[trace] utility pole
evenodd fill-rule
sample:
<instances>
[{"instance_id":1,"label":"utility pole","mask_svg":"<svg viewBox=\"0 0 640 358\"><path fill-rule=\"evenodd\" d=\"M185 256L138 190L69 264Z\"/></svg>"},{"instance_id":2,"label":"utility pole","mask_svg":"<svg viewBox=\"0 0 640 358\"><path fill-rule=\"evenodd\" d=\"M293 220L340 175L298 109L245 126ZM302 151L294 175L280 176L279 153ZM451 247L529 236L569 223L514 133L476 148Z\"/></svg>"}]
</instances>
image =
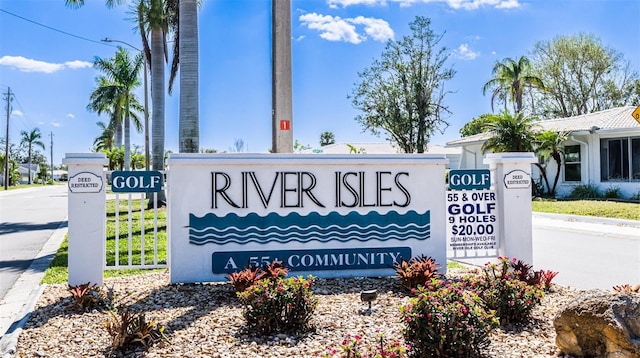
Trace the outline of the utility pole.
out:
<instances>
[{"instance_id":1,"label":"utility pole","mask_svg":"<svg viewBox=\"0 0 640 358\"><path fill-rule=\"evenodd\" d=\"M53 134L54 133L50 132L50 147L51 173L51 179L53 183L53 173L54 169L53 164Z\"/></svg>"},{"instance_id":2,"label":"utility pole","mask_svg":"<svg viewBox=\"0 0 640 358\"><path fill-rule=\"evenodd\" d=\"M293 153L293 129L292 106L292 69L291 46L291 0L272 0L272 153Z\"/></svg>"},{"instance_id":3,"label":"utility pole","mask_svg":"<svg viewBox=\"0 0 640 358\"><path fill-rule=\"evenodd\" d=\"M4 176L4 180L3 182L5 191L8 190L9 174L9 122L11 110L11 104L12 96L10 88L8 88L6 96L7 105L6 110L6 122L7 120L6 126L5 149L5 157Z\"/></svg>"}]
</instances>

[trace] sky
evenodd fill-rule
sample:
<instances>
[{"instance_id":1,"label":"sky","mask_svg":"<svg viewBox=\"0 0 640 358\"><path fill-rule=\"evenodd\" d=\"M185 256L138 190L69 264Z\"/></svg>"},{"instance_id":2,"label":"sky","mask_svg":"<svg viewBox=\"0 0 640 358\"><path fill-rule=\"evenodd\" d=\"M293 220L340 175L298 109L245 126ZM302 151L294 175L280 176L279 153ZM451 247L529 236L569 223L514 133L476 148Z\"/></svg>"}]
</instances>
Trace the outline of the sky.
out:
<instances>
[{"instance_id":1,"label":"sky","mask_svg":"<svg viewBox=\"0 0 640 358\"><path fill-rule=\"evenodd\" d=\"M399 40L410 33L409 24L417 16L429 17L435 33L444 33L441 43L451 53L447 64L457 72L445 85L449 93L444 102L452 113L445 118L451 125L430 137L430 144L444 144L459 137L459 129L474 117L491 111L490 95L482 95L482 87L491 77L491 71L496 61L530 54L536 42L584 32L598 37L603 44L621 53L635 71L640 71L640 0L292 0L293 136L303 144L318 147L321 132L330 131L340 143L385 142L386 135L376 137L365 131L355 119L360 112L353 107L349 98L361 78L357 75L379 58L388 40ZM13 95L10 117L10 143L19 143L20 132L40 128L46 148L44 152L50 163L51 138L53 142L53 164L59 166L66 153L90 152L100 129L95 122L109 120L85 109L99 72L91 66L95 58L111 58L117 49L116 44L99 41L105 38L123 41L141 49L141 42L128 5L108 9L103 0L90 0L80 9L66 8L63 0L0 0L0 89L3 101L0 117L0 137L6 137L6 94L9 87ZM200 67L200 147L229 152L238 138L244 142L246 152L265 153L271 146L271 0L203 0L199 13ZM179 87L176 83L173 94L166 97L165 149L178 152ZM134 132L131 143L144 149L144 136ZM142 86L135 92L142 104L144 94Z\"/></svg>"}]
</instances>

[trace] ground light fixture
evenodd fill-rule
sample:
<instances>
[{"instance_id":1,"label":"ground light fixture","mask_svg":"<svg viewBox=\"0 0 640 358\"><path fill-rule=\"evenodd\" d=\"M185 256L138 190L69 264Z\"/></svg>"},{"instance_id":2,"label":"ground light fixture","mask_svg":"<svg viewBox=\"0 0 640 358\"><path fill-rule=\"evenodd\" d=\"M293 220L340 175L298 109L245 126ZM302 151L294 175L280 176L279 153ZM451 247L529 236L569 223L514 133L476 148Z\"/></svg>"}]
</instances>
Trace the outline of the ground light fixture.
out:
<instances>
[{"instance_id":1,"label":"ground light fixture","mask_svg":"<svg viewBox=\"0 0 640 358\"><path fill-rule=\"evenodd\" d=\"M366 313L367 315L371 315L372 309L372 302L377 299L377 291L376 289L373 289L369 290L364 290L360 292L360 297L361 301L368 303L368 308L366 309Z\"/></svg>"}]
</instances>

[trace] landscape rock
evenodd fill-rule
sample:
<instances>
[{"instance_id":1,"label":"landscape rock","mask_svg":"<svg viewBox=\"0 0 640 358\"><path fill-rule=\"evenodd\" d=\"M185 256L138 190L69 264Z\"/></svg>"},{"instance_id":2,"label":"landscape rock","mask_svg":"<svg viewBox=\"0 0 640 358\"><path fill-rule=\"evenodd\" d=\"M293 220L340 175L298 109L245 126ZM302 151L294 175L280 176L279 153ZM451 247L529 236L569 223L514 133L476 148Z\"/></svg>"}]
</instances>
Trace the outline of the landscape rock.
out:
<instances>
[{"instance_id":1,"label":"landscape rock","mask_svg":"<svg viewBox=\"0 0 640 358\"><path fill-rule=\"evenodd\" d=\"M556 333L556 345L563 353L579 357L623 358L640 358L640 294L634 293L618 293L599 290L589 290L579 295L557 315L553 322Z\"/></svg>"}]
</instances>

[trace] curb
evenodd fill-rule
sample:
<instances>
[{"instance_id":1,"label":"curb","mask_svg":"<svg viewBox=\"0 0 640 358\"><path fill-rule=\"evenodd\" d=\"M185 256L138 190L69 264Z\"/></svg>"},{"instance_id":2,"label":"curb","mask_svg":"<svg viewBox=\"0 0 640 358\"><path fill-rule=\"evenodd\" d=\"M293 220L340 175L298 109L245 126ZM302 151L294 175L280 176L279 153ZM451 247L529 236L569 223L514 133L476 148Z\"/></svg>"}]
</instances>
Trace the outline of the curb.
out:
<instances>
[{"instance_id":1,"label":"curb","mask_svg":"<svg viewBox=\"0 0 640 358\"><path fill-rule=\"evenodd\" d=\"M573 222L579 222L595 224L600 224L616 226L620 226L636 228L640 229L640 221L634 220L614 219L610 218L587 216L575 215L532 212L532 218L543 218Z\"/></svg>"},{"instance_id":2,"label":"curb","mask_svg":"<svg viewBox=\"0 0 640 358\"><path fill-rule=\"evenodd\" d=\"M26 271L22 273L0 303L0 332L2 332L2 338L0 338L0 353L3 358L10 357L15 351L18 337L31 314L40 296L44 290L45 285L40 284L46 270L50 264L66 235L67 231L67 219L65 218L51 235Z\"/></svg>"}]
</instances>

